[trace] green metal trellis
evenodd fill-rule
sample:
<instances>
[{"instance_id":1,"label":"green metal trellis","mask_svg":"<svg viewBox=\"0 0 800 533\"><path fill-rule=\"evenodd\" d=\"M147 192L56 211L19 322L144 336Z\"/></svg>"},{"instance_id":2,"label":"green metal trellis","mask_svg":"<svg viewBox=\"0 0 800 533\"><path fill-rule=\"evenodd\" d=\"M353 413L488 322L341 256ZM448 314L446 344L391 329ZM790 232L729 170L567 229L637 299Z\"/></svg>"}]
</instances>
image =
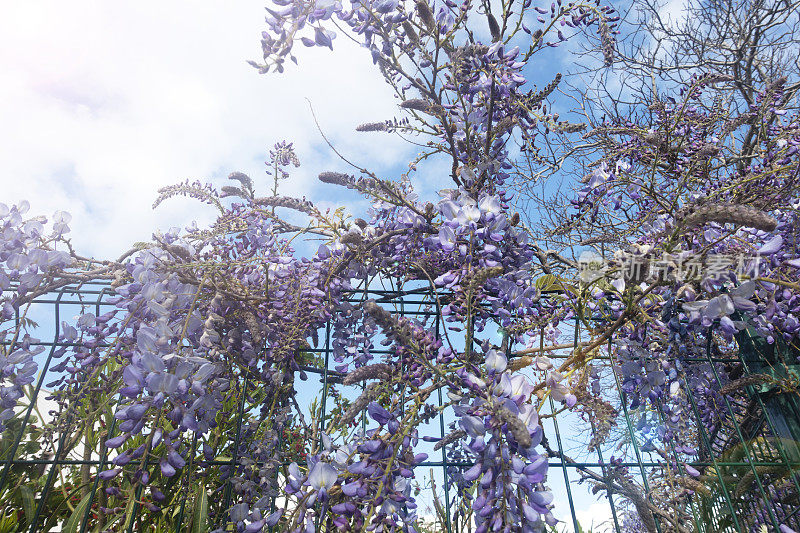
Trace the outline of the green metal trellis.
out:
<instances>
[{"instance_id":1,"label":"green metal trellis","mask_svg":"<svg viewBox=\"0 0 800 533\"><path fill-rule=\"evenodd\" d=\"M689 485L675 488L676 505L690 518L685 530L706 533L746 531L778 531L784 525L800 532L800 399L791 386L799 381L797 363L800 350L777 341L771 345L748 329L737 336L738 350L724 353L714 351L713 330L707 332L705 356L686 361L706 367L710 378L722 387L733 376L747 385L720 400L721 417L710 425L701 420L701 407L684 378L693 443L699 454L687 463L702 474ZM111 467L109 451L101 445L79 457L64 452L70 445L69 418L53 430L50 442L34 442L44 434L32 422L47 382L53 379L52 362L57 349L64 347L57 341L64 310L92 307L96 315L111 308L113 291L106 285L90 284L79 287L66 287L33 301L42 316L52 318L52 340L39 343L46 348L39 361L41 370L18 417L12 420L0 443L0 533L4 533L4 515L17 528L6 531L57 531L69 525L81 532L100 530L100 509L114 499L96 473ZM612 442L588 451L588 441L597 431L597 420L580 421L566 414L559 414L550 400L544 427L551 450L548 479L561 517L572 531L586 530L591 524L579 524L579 516L594 499L588 496L591 480L611 480L613 469L626 468L633 486L638 486L651 505L657 505L657 488L689 477L680 451L668 444L661 455L646 449L645 435L636 427L638 414L631 411L619 375L613 371L605 376L605 397L619 409L619 429ZM437 301L424 290L378 289L365 287L352 295L353 302L371 298L402 316L425 319L440 335L445 327L436 311ZM331 325L327 325L320 348L307 348L321 364L301 369L320 378L322 432L330 409L331 388L339 385L340 374L332 368ZM456 507L451 473L467 465L449 460L446 447L423 464L421 470L433 469L444 495L440 505L445 530L452 533ZM228 456L204 462L211 468L243 468L237 452L243 421L253 406L248 397L256 386L244 374L235 411L237 417ZM634 531L626 518L637 513L630 496L613 489L600 491L597 496L608 504L609 517L605 530L621 532ZM122 502L125 531L156 531L144 521L145 491L138 483L133 502ZM183 497L170 515L172 531L187 531L191 525L193 504ZM211 507L228 508L234 495L232 485L224 482ZM430 433L443 438L451 419L442 411ZM668 519L655 512L655 531L671 531ZM68 480L82 476L90 481L77 489ZM187 495L191 489L189 479L173 489ZM109 420L107 436L113 436L117 427L113 415ZM218 513L211 522L224 527L225 513ZM661 409L651 415L664 419L665 414ZM610 345L605 360L615 358ZM553 359L567 357L554 352ZM439 389L438 403L445 401ZM374 349L376 355L389 352Z\"/></svg>"}]
</instances>

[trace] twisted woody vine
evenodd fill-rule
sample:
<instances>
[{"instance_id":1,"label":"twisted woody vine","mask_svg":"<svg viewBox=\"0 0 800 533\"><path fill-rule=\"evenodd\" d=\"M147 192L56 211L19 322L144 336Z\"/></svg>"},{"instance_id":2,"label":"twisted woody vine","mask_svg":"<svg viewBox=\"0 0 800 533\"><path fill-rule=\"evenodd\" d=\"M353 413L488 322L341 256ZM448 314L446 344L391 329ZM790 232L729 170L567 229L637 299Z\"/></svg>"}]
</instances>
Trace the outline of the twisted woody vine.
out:
<instances>
[{"instance_id":1,"label":"twisted woody vine","mask_svg":"<svg viewBox=\"0 0 800 533\"><path fill-rule=\"evenodd\" d=\"M788 103L787 79L778 78L760 88L748 109L734 109L716 96L733 79L713 71L693 76L686 84L644 103L635 118L593 118L569 124L552 111L563 76L537 89L527 77L550 49L583 40L597 40L597 68L614 68L618 19L613 8L593 1L537 5L534 0L482 2L443 0L272 0L257 70L274 76L303 62L294 55L301 46L335 48L342 36L359 40L398 98L398 115L357 126L364 135L399 135L418 143L421 151L401 177L380 176L355 164L350 174L319 169L319 187L348 189L372 202L367 216L355 219L343 209L323 211L305 199L280 196L278 184L300 162L291 143L276 144L268 163L274 185L234 171L225 187L189 181L161 189L156 206L177 195L190 196L219 213L212 225L160 233L116 260L83 258L70 246L68 213L37 217L26 203L0 207L0 337L0 419L5 451L64 434L59 458L82 446L106 455L109 464L97 471L77 469L60 503L47 503L51 528L63 522L92 531L172 531L179 517L197 531L441 531L445 525L441 508L431 523L418 507L416 489L431 448L449 459L447 516L454 531L540 532L560 525L554 514L563 504L548 484L548 461L556 455L540 415L547 404L592 421L592 447L613 438L622 408L638 414L655 447L673 450L645 488L613 456L603 472L577 469L589 489L619 498L624 531L692 531L692 503L709 491L710 467L698 467L698 422L711 429L729 414L720 406L745 387L733 369L700 361L708 348L732 354L742 333L791 350L800 338L800 195L800 123ZM572 156L572 167L583 169L558 235L598 226L605 230L579 246L553 250L542 243L519 211L516 185L528 168L547 164L546 147L566 137L593 142L592 157ZM96 281L110 282L114 308L99 316L87 307L76 321L62 321L53 364L44 370L33 325L24 319L33 299L60 289ZM335 417L301 409L297 399L320 336L328 324L336 375L327 392L337 398ZM382 279L417 287L431 295L428 319L411 319L378 302L351 298L355 291ZM20 510L26 492L36 494L36 475L4 465L0 506L22 523L31 518ZM733 256L750 259L713 275L684 279L668 264L647 276L648 258L692 259L702 264ZM27 395L42 371L53 378L42 388L55 405L45 425L17 438L33 414ZM415 193L429 161L446 162L448 185L435 200ZM586 277L576 256L591 249L607 258L600 275ZM742 521L752 531L784 521L782 506ZM605 397L601 382L615 375L625 392L624 406ZM623 276L625 254L642 257L644 272ZM442 412L451 420L443 438L425 427ZM322 242L314 254L298 254L292 244L308 237ZM786 483L767 492L770 499L797 498ZM779 382L781 393L795 394L796 381ZM569 353L561 360L547 356L557 347Z\"/></svg>"}]
</instances>

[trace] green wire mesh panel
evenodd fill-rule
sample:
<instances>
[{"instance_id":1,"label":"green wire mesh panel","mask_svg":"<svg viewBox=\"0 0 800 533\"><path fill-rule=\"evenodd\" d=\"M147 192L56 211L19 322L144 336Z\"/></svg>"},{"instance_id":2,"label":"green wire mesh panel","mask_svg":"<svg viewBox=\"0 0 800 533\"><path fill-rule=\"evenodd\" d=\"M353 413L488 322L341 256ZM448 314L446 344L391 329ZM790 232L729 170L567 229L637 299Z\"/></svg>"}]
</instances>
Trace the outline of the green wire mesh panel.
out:
<instances>
[{"instance_id":1,"label":"green wire mesh panel","mask_svg":"<svg viewBox=\"0 0 800 533\"><path fill-rule=\"evenodd\" d=\"M570 384L579 400L576 409L566 410L549 399L543 400L540 412L549 467L546 484L554 494L554 513L561 521L555 531L696 532L780 531L783 526L800 531L800 400L796 392L798 350L779 341L769 344L749 329L741 332L733 345L709 330L702 338L685 340L703 347L694 356L681 359L679 379L685 400L683 412L633 405L620 370L620 352L614 344L598 351L582 373L576 374ZM0 439L0 533L26 531L198 531L229 527L227 510L246 489L246 473L259 472L282 484L288 462L302 462L309 448L362 390L362 386L344 386L333 355L333 323L320 332L318 342L303 349L294 378L286 382L287 394L293 389L298 403L294 417L281 423L280 443L285 452L283 461L243 459L241 451L250 437L277 422L260 413L264 398L255 375L237 369L235 404L223 406L224 428L211 456L204 455L204 437L195 438L187 462L189 468L167 488L166 502L153 511L153 493L134 482L122 498L97 474L110 468L116 452L102 443L116 434L115 400L93 401L90 387L80 409L66 410L50 400L48 385L59 376L54 364L64 344L58 342L61 325L87 309L99 316L113 307L111 287L100 284L64 288L36 299L25 316L16 316L16 323L34 332L44 350L36 357L40 370ZM470 504L461 497L470 488L458 485L459 473L472 465L455 444L435 449L433 441L421 449L430 456L415 472L420 531L473 532ZM433 298L424 290L406 290L393 286L384 289L366 288L351 295L353 305L370 298L397 315L417 320L438 335L446 334ZM449 433L455 417L446 407L419 429L421 435L441 438ZM681 428L679 438L666 439L659 433L666 422ZM722 394L696 395L698 378ZM98 421L76 434L73 429L88 416ZM567 349L545 351L555 361L568 357ZM520 348L508 342L504 347L512 361ZM285 504L277 492L271 498L272 510ZM441 388L434 398L440 407L448 402ZM374 355L388 353L376 338ZM581 338L577 327L567 333L575 342ZM502 333L483 332L501 344ZM362 416L355 424L368 429L368 420ZM319 523L318 531L332 530L330 524ZM4 356L12 339L4 338ZM307 426L308 420L319 420L317 427Z\"/></svg>"}]
</instances>

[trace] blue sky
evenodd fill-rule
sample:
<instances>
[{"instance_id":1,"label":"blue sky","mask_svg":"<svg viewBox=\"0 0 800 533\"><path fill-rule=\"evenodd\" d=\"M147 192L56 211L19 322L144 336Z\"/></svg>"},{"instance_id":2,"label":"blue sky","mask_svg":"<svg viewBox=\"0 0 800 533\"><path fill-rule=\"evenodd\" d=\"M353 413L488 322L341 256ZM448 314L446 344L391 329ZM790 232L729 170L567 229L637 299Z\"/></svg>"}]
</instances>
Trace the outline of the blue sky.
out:
<instances>
[{"instance_id":1,"label":"blue sky","mask_svg":"<svg viewBox=\"0 0 800 533\"><path fill-rule=\"evenodd\" d=\"M72 236L79 251L104 258L120 253L132 242L147 240L155 229L187 224L191 219L208 220L212 213L198 208L197 202L174 200L155 211L150 208L158 188L188 178L221 183L230 171L244 171L267 187L264 165L270 147L282 138L294 142L303 164L284 187L284 194L306 195L333 206L338 192L317 184L316 175L323 170L341 170L345 168L324 145L311 116L306 98L312 102L322 127L338 148L361 164L385 173L390 162L408 160L415 152L398 139L385 135L379 152L374 149L375 137L353 132L358 124L398 114L392 95L371 64L368 54L344 39L337 39L337 53L322 50L303 50L301 66L281 75L259 75L245 60L260 58L260 33L263 28L263 1L243 0L223 5L213 2L46 2L5 4L0 22L0 67L5 77L0 89L0 180L5 204L29 199L33 213L49 215L58 208L73 213Z\"/></svg>"}]
</instances>

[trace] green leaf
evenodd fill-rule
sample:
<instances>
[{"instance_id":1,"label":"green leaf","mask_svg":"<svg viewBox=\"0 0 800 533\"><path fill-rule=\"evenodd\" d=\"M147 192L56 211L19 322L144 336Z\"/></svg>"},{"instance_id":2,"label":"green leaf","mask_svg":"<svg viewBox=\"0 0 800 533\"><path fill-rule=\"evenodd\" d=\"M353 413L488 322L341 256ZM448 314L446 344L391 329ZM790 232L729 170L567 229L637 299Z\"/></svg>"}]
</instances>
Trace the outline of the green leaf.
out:
<instances>
[{"instance_id":1,"label":"green leaf","mask_svg":"<svg viewBox=\"0 0 800 533\"><path fill-rule=\"evenodd\" d=\"M90 492L82 498L67 521L63 530L62 533L77 533L82 522L88 505L92 497L92 493Z\"/></svg>"},{"instance_id":2,"label":"green leaf","mask_svg":"<svg viewBox=\"0 0 800 533\"><path fill-rule=\"evenodd\" d=\"M18 531L19 524L14 514L13 510L8 511L4 510L0 512L0 533L14 533Z\"/></svg>"},{"instance_id":3,"label":"green leaf","mask_svg":"<svg viewBox=\"0 0 800 533\"><path fill-rule=\"evenodd\" d=\"M535 280L535 286L539 289L543 291L550 290L557 290L562 288L562 283L561 279L557 276L552 274L545 274Z\"/></svg>"},{"instance_id":4,"label":"green leaf","mask_svg":"<svg viewBox=\"0 0 800 533\"><path fill-rule=\"evenodd\" d=\"M62 509L66 506L68 501L82 490L83 486L77 486L71 490L65 498L56 498L57 505L53 508L49 508L48 511L49 516L40 531L49 531L55 527L56 522L60 521L60 517L63 516ZM67 510L63 512L68 512L68 508Z\"/></svg>"},{"instance_id":5,"label":"green leaf","mask_svg":"<svg viewBox=\"0 0 800 533\"><path fill-rule=\"evenodd\" d=\"M31 523L34 515L35 507L35 500L33 492L29 487L25 485L21 485L19 488L20 496L22 501L25 517L26 522L27 524Z\"/></svg>"},{"instance_id":6,"label":"green leaf","mask_svg":"<svg viewBox=\"0 0 800 533\"><path fill-rule=\"evenodd\" d=\"M128 504L124 515L125 519L122 530L127 531L130 525L136 519L133 513L133 509L135 506L137 501L136 497L131 497ZM131 493L135 493L132 490Z\"/></svg>"},{"instance_id":7,"label":"green leaf","mask_svg":"<svg viewBox=\"0 0 800 533\"><path fill-rule=\"evenodd\" d=\"M191 533L206 533L208 530L208 499L205 486L201 484L199 493L195 501L192 523Z\"/></svg>"}]
</instances>

